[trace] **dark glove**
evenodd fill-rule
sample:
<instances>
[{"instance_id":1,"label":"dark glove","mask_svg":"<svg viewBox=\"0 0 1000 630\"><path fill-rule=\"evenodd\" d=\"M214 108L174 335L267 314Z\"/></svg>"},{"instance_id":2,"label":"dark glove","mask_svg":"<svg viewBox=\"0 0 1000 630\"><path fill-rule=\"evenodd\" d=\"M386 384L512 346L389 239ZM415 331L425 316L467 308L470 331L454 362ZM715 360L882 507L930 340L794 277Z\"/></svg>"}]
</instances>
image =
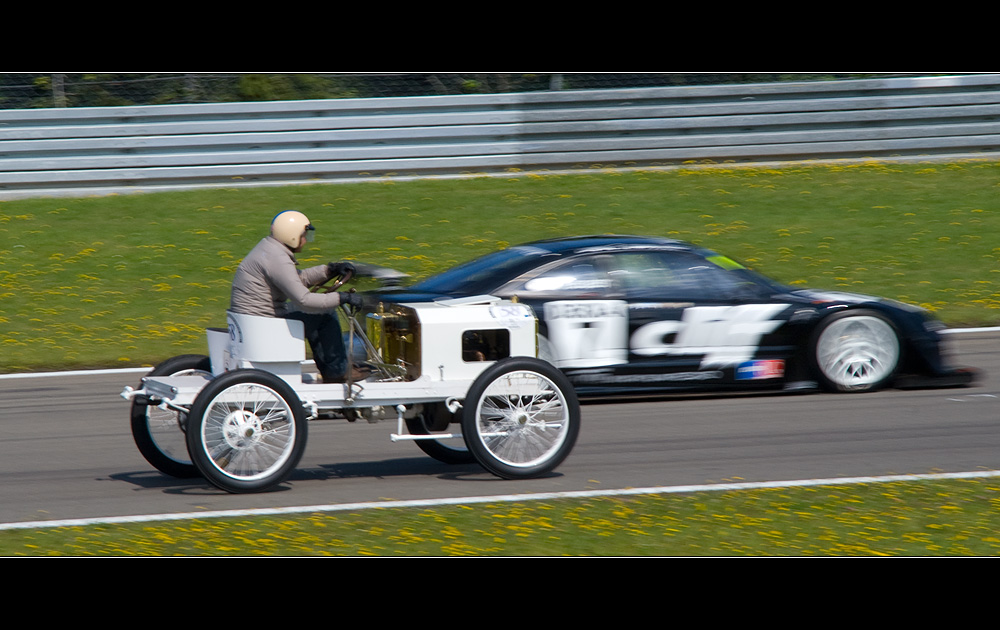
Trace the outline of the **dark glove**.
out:
<instances>
[{"instance_id":1,"label":"dark glove","mask_svg":"<svg viewBox=\"0 0 1000 630\"><path fill-rule=\"evenodd\" d=\"M343 277L348 275L353 276L356 272L356 268L352 263L344 261L339 262L332 262L328 263L328 269L331 277L336 277L338 276Z\"/></svg>"},{"instance_id":2,"label":"dark glove","mask_svg":"<svg viewBox=\"0 0 1000 630\"><path fill-rule=\"evenodd\" d=\"M342 292L338 294L340 298L340 305L350 305L355 308L360 308L363 302L361 294L350 292Z\"/></svg>"}]
</instances>

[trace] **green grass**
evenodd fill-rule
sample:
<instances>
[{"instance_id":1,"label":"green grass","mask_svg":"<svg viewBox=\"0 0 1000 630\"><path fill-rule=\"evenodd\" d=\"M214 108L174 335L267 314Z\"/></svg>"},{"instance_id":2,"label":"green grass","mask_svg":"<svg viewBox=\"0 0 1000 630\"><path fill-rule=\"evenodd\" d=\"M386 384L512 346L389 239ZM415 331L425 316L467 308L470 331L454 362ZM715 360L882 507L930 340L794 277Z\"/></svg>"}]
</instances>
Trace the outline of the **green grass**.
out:
<instances>
[{"instance_id":1,"label":"green grass","mask_svg":"<svg viewBox=\"0 0 1000 630\"><path fill-rule=\"evenodd\" d=\"M394 267L420 278L487 251L539 238L588 233L633 233L672 236L713 248L788 284L882 295L925 306L951 326L1000 324L1000 162L970 161L962 163L802 165L779 169L751 167L507 177L441 181L387 182L0 202L0 372L76 367L150 365L171 355L205 351L204 327L219 325L228 304L229 284L239 259L263 236L271 216L287 207L305 211L319 228L318 240L299 258L307 265L344 257ZM276 518L232 519L0 532L0 555L695 555L996 555L997 482L978 480L634 497L422 509L385 509Z\"/></svg>"},{"instance_id":2,"label":"green grass","mask_svg":"<svg viewBox=\"0 0 1000 630\"><path fill-rule=\"evenodd\" d=\"M784 489L750 490L526 502L428 508L391 508L272 517L203 519L176 522L0 531L0 556L172 556L378 556L382 557L463 556L992 556L1000 552L1000 536L995 527L1000 504L1000 478L825 486Z\"/></svg>"},{"instance_id":3,"label":"green grass","mask_svg":"<svg viewBox=\"0 0 1000 630\"><path fill-rule=\"evenodd\" d=\"M590 233L633 233L672 236L713 248L781 281L801 286L862 292L894 298L930 308L950 326L1000 323L1000 162L974 161L951 164L910 164L808 165L777 169L759 167L481 178L466 180L359 183L0 202L0 372L75 367L147 366L171 355L205 351L204 328L219 325L228 304L230 280L240 259L265 233L270 218L284 208L302 209L318 227L318 238L300 258L305 265L346 258L394 267L420 278L494 249L539 238Z\"/></svg>"}]
</instances>

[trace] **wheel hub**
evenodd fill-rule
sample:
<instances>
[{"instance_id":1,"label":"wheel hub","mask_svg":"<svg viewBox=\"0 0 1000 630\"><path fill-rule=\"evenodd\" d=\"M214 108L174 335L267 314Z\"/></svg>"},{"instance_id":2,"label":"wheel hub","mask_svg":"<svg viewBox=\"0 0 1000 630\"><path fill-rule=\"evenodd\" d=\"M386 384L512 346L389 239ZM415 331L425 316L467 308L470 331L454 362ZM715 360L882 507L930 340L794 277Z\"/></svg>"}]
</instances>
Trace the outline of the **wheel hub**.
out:
<instances>
[{"instance_id":1,"label":"wheel hub","mask_svg":"<svg viewBox=\"0 0 1000 630\"><path fill-rule=\"evenodd\" d=\"M846 371L848 376L855 378L866 378L872 374L874 360L866 357L855 357L847 361L847 366Z\"/></svg>"},{"instance_id":2,"label":"wheel hub","mask_svg":"<svg viewBox=\"0 0 1000 630\"><path fill-rule=\"evenodd\" d=\"M520 397L515 396L511 396L509 400L511 407L508 411L507 417L513 429L524 428L533 423L534 419L533 415L529 409L529 404L525 404L524 400Z\"/></svg>"},{"instance_id":3,"label":"wheel hub","mask_svg":"<svg viewBox=\"0 0 1000 630\"><path fill-rule=\"evenodd\" d=\"M820 370L840 391L865 390L874 387L891 377L899 359L899 342L891 326L880 318L870 315L853 315L834 321L824 330L817 343L817 356Z\"/></svg>"},{"instance_id":4,"label":"wheel hub","mask_svg":"<svg viewBox=\"0 0 1000 630\"><path fill-rule=\"evenodd\" d=\"M223 426L223 435L226 442L232 449L244 450L253 446L257 441L263 427L260 418L251 412L244 410L238 410L231 413L225 418Z\"/></svg>"}]
</instances>

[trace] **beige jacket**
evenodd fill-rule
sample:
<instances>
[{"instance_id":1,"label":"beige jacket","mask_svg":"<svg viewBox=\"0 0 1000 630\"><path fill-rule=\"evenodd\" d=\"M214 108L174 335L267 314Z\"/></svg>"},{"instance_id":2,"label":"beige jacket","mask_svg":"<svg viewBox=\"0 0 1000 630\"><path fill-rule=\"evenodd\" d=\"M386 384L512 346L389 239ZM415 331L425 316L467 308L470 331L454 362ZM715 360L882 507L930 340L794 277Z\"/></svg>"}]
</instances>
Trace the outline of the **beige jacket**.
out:
<instances>
[{"instance_id":1,"label":"beige jacket","mask_svg":"<svg viewBox=\"0 0 1000 630\"><path fill-rule=\"evenodd\" d=\"M327 293L313 293L308 288L331 279L327 264L298 271L294 253L273 237L269 236L259 242L239 265L233 281L230 310L243 314L274 317L279 317L295 310L312 313L329 311L340 304L339 294L335 292Z\"/></svg>"}]
</instances>

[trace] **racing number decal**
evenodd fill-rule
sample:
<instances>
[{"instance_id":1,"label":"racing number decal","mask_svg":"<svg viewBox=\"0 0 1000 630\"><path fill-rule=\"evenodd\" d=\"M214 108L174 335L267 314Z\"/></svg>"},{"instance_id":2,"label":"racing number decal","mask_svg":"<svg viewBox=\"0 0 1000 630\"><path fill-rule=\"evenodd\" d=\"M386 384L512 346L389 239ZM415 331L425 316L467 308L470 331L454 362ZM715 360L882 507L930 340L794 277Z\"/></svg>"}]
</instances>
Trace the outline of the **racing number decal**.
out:
<instances>
[{"instance_id":1,"label":"racing number decal","mask_svg":"<svg viewBox=\"0 0 1000 630\"><path fill-rule=\"evenodd\" d=\"M681 321L667 320L650 323L636 330L630 341L633 353L644 356L673 355L704 355L701 364L701 369L711 369L736 365L752 358L763 336L776 330L785 321L771 319L787 308L788 304L750 304L734 306L712 307L693 307L685 309ZM670 341L672 334L677 336Z\"/></svg>"},{"instance_id":2,"label":"racing number decal","mask_svg":"<svg viewBox=\"0 0 1000 630\"><path fill-rule=\"evenodd\" d=\"M557 367L564 368L598 367L623 364L628 362L628 308L626 302L613 300L585 300L581 301L561 301L549 302L544 305L544 316L548 329L549 341L554 345Z\"/></svg>"},{"instance_id":3,"label":"racing number decal","mask_svg":"<svg viewBox=\"0 0 1000 630\"><path fill-rule=\"evenodd\" d=\"M509 304L491 306L489 310L490 315L497 320L500 325L509 328L520 328L529 323L534 323L534 317L530 308L523 304Z\"/></svg>"}]
</instances>

